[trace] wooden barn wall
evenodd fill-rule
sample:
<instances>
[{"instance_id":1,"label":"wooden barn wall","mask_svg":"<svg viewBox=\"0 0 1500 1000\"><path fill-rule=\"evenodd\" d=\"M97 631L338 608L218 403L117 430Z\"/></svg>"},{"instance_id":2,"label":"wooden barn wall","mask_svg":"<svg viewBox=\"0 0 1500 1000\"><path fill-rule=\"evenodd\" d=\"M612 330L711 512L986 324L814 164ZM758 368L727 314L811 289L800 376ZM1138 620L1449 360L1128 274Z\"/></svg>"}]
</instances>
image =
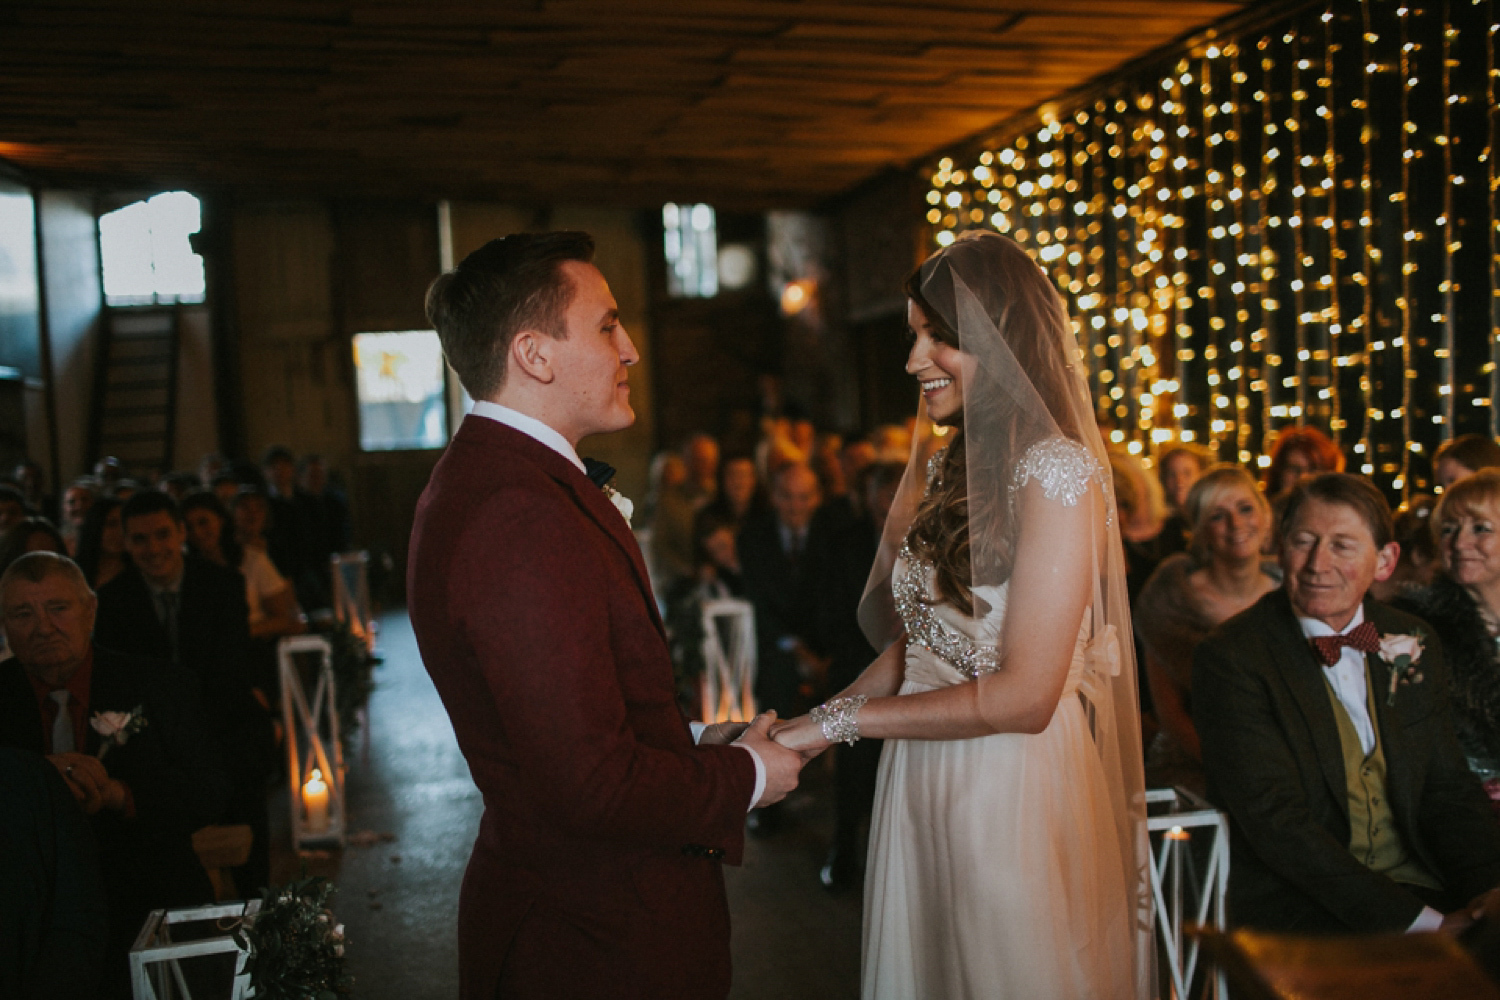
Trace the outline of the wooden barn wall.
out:
<instances>
[{"instance_id":1,"label":"wooden barn wall","mask_svg":"<svg viewBox=\"0 0 1500 1000\"><path fill-rule=\"evenodd\" d=\"M428 328L423 309L425 290L440 268L438 209L433 202L363 202L300 200L247 202L236 205L233 225L234 287L245 453L255 459L274 443L324 455L350 493L356 544L392 555L397 585L389 596L398 600L414 508L441 451L360 452L351 340L357 332ZM644 497L646 473L654 439L644 246L631 211L568 205L542 211L490 203L466 202L449 206L455 261L488 240L517 230L576 227L593 233L598 244L597 263L610 281L627 326L644 356L632 380L632 399L640 419L630 431L587 442L581 450L618 467L620 488L632 497Z\"/></svg>"}]
</instances>

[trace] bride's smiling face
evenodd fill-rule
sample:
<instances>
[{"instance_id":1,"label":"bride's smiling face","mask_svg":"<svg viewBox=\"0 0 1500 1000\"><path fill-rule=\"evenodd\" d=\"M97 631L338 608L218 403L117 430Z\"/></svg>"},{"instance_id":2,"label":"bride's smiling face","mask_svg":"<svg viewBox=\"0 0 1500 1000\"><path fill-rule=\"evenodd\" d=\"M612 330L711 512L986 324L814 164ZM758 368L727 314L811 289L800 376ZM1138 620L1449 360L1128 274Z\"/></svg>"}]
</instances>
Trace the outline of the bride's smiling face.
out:
<instances>
[{"instance_id":1,"label":"bride's smiling face","mask_svg":"<svg viewBox=\"0 0 1500 1000\"><path fill-rule=\"evenodd\" d=\"M939 330L933 326L924 312L915 302L908 301L908 328L912 343L905 370L918 380L930 419L937 424L953 426L963 423L963 377L967 356L957 348L939 339Z\"/></svg>"}]
</instances>

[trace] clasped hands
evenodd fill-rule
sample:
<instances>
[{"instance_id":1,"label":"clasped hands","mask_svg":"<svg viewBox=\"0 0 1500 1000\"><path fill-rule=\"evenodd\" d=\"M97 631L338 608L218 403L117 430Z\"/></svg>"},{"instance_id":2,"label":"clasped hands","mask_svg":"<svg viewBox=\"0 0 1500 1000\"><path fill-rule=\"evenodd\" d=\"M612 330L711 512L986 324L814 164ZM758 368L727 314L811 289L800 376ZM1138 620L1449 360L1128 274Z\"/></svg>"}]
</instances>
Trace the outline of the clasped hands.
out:
<instances>
[{"instance_id":1,"label":"clasped hands","mask_svg":"<svg viewBox=\"0 0 1500 1000\"><path fill-rule=\"evenodd\" d=\"M802 767L829 746L819 727L806 715L779 722L774 710L759 714L751 723L727 722L708 725L699 739L700 745L723 745L735 743L754 749L766 770L766 785L761 797L753 804L757 808L771 805L779 801L796 788Z\"/></svg>"},{"instance_id":2,"label":"clasped hands","mask_svg":"<svg viewBox=\"0 0 1500 1000\"><path fill-rule=\"evenodd\" d=\"M92 815L104 808L122 812L127 806L127 790L119 780L111 778L101 761L92 755L77 753L63 753L46 756L48 760L57 768L76 800L87 815Z\"/></svg>"}]
</instances>

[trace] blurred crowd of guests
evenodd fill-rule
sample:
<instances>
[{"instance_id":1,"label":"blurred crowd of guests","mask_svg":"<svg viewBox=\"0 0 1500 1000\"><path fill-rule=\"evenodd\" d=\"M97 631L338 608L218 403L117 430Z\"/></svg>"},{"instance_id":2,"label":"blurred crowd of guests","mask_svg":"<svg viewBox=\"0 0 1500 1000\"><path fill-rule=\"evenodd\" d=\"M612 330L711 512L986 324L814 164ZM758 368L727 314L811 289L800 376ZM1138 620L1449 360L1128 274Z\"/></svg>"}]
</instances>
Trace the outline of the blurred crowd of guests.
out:
<instances>
[{"instance_id":1,"label":"blurred crowd of guests","mask_svg":"<svg viewBox=\"0 0 1500 1000\"><path fill-rule=\"evenodd\" d=\"M206 456L196 473L174 472L151 482L129 478L117 460L105 459L55 498L42 494L39 469L25 462L0 490L0 618L5 642L0 654L0 838L8 859L0 869L0 996L129 996L126 954L150 909L213 902L214 890L193 846L193 833L211 825L249 827L249 860L231 873L238 897L253 898L270 882L268 790L280 767L276 639L308 630L308 617L327 615L333 593L329 556L349 548L349 506L320 458L276 447L257 466ZM134 718L124 741L110 737L110 726Z\"/></svg>"},{"instance_id":2,"label":"blurred crowd of guests","mask_svg":"<svg viewBox=\"0 0 1500 1000\"><path fill-rule=\"evenodd\" d=\"M1282 586L1277 531L1283 505L1297 484L1321 473L1344 471L1344 456L1333 442L1313 427L1297 427L1282 431L1259 479L1243 466L1216 463L1207 449L1180 443L1160 453L1150 471L1133 455L1113 452L1111 458L1132 596L1147 742L1148 783L1203 790L1200 741L1192 720L1193 652L1213 628ZM1459 734L1472 769L1488 782L1500 776L1500 547L1493 534L1500 525L1500 444L1483 435L1463 435L1446 442L1434 457L1435 494L1414 494L1394 515L1400 555L1394 574L1373 584L1370 596L1427 619L1441 641L1452 675L1452 698Z\"/></svg>"},{"instance_id":3,"label":"blurred crowd of guests","mask_svg":"<svg viewBox=\"0 0 1500 1000\"><path fill-rule=\"evenodd\" d=\"M658 454L652 465L650 494L638 523L665 616L685 709L698 711L697 687L703 670L704 602L729 597L747 599L754 607L757 662L755 696L759 710L774 709L783 719L802 713L852 681L874 656L855 618L886 517L912 447L909 427L881 426L868 435L817 434L811 421L792 418L766 419L762 437L752 452L724 455L713 437L695 433L679 449ZM880 741L868 740L836 750L837 833L820 877L830 890L852 886L858 877L861 825L869 819ZM783 823L781 808L773 807L752 814L751 831L770 835Z\"/></svg>"},{"instance_id":4,"label":"blurred crowd of guests","mask_svg":"<svg viewBox=\"0 0 1500 1000\"><path fill-rule=\"evenodd\" d=\"M751 602L756 619L757 708L799 714L848 684L874 655L855 621L882 527L911 450L910 427L884 425L868 435L819 434L808 420L767 420L754 451L724 455L713 437L701 433L655 458L640 531L665 615L685 709L696 714L703 661L703 602L734 596ZM1344 457L1332 441L1311 426L1282 430L1266 464L1256 470L1219 462L1208 449L1191 443L1173 444L1148 464L1123 448L1110 455L1134 617L1149 784L1204 792L1201 750L1192 715L1193 651L1214 628L1282 586L1276 527L1293 488L1322 472L1343 472ZM1416 495L1395 514L1401 561L1389 579L1375 583L1370 596L1417 614L1432 624L1449 657L1457 724L1471 767L1500 794L1500 459L1500 444L1481 435L1451 439L1434 457L1437 495ZM861 825L867 820L880 742L868 740L836 750L836 835L820 877L831 890L849 886L858 878ZM773 832L781 820L774 809L752 817L752 829Z\"/></svg>"}]
</instances>

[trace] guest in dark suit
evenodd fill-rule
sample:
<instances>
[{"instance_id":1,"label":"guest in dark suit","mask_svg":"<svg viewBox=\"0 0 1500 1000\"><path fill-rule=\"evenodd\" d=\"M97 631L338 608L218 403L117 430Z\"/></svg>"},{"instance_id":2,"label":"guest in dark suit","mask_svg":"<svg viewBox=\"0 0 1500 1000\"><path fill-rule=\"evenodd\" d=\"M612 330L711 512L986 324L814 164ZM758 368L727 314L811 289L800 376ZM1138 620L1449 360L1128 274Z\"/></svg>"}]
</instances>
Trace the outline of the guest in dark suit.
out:
<instances>
[{"instance_id":1,"label":"guest in dark suit","mask_svg":"<svg viewBox=\"0 0 1500 1000\"><path fill-rule=\"evenodd\" d=\"M1366 598L1371 582L1389 575L1397 561L1391 516L1382 494L1366 479L1328 472L1294 487L1287 497L1280 553L1285 585L1218 627L1197 649L1193 677L1193 717L1202 745L1209 798L1231 815L1230 917L1235 923L1268 930L1299 933L1464 930L1479 912L1500 912L1500 828L1457 743L1448 696L1449 678L1438 639L1426 622ZM1397 659L1414 648L1403 636L1424 636L1414 664Z\"/></svg>"},{"instance_id":2,"label":"guest in dark suit","mask_svg":"<svg viewBox=\"0 0 1500 1000\"><path fill-rule=\"evenodd\" d=\"M813 636L817 626L813 598L828 563L829 534L827 525L815 516L821 503L820 485L814 471L805 463L797 462L785 465L773 476L772 512L747 522L737 538L745 594L755 607L758 661L755 693L761 709L774 709L784 719L798 714L801 678L816 661Z\"/></svg>"},{"instance_id":3,"label":"guest in dark suit","mask_svg":"<svg viewBox=\"0 0 1500 1000\"><path fill-rule=\"evenodd\" d=\"M625 519L576 454L581 438L630 427L628 368L638 360L607 283L592 263L593 241L583 233L517 234L490 242L433 282L427 309L448 359L476 403L435 469L416 511L408 571L409 614L423 656L486 805L458 906L460 995L465 1000L608 996L622 1000L707 1000L726 996L730 986L728 912L720 863L738 863L749 806L777 800L794 786L802 761L767 739L771 717L762 715L732 746L718 745L734 734L712 729L699 745L677 704L667 646L642 556Z\"/></svg>"},{"instance_id":4,"label":"guest in dark suit","mask_svg":"<svg viewBox=\"0 0 1500 1000\"><path fill-rule=\"evenodd\" d=\"M251 681L253 668L244 577L236 570L185 554L186 528L179 506L166 494L147 490L130 498L123 511L127 550L133 565L100 590L96 638L100 645L137 656L169 662L197 683L198 694L232 777L233 794L224 822L250 824L255 838L249 862L234 874L242 894L257 894L269 881L269 828L265 786L274 761L274 741L268 697Z\"/></svg>"},{"instance_id":5,"label":"guest in dark suit","mask_svg":"<svg viewBox=\"0 0 1500 1000\"><path fill-rule=\"evenodd\" d=\"M47 755L92 821L110 913L110 946L106 980L129 995L124 954L151 908L186 906L212 901L213 891L190 842L193 831L214 821L224 808L228 784L189 683L177 678L170 666L135 659L90 642L98 605L75 563L51 553L32 553L17 560L0 579L0 607L15 658L0 665L0 745ZM139 708L147 724L100 759L102 713L131 714Z\"/></svg>"},{"instance_id":6,"label":"guest in dark suit","mask_svg":"<svg viewBox=\"0 0 1500 1000\"><path fill-rule=\"evenodd\" d=\"M21 1000L95 1000L107 935L107 911L94 840L86 817L57 769L37 751L0 747L0 859L0 978L0 997Z\"/></svg>"}]
</instances>

